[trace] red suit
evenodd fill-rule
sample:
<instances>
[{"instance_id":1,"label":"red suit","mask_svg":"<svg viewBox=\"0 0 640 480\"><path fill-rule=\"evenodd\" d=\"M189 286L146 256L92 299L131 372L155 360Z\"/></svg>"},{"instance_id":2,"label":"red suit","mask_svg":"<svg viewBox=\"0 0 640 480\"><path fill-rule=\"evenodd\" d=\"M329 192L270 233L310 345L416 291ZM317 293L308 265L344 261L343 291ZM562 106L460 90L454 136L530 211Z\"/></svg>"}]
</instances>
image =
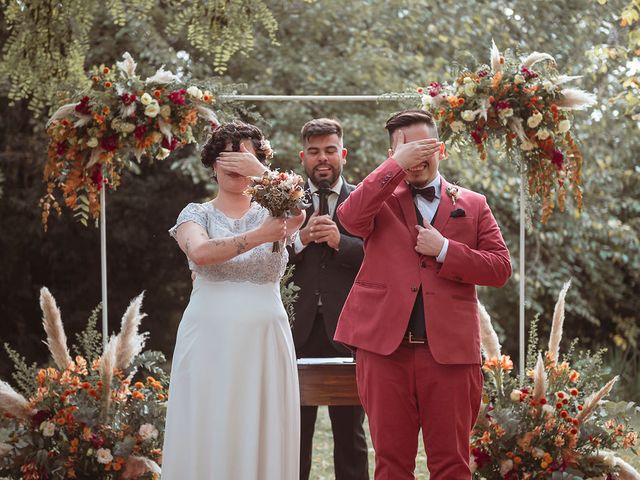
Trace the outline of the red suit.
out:
<instances>
[{"instance_id":1,"label":"red suit","mask_svg":"<svg viewBox=\"0 0 640 480\"><path fill-rule=\"evenodd\" d=\"M376 479L412 479L419 431L422 427L431 480L469 480L469 435L479 408L482 390L480 340L476 285L502 287L511 275L510 257L500 230L483 195L461 188L455 205L447 191L448 184L442 177L440 202L433 226L450 242L444 263L438 263L434 257L421 255L415 250L417 216L410 186L404 181L405 173L391 157L365 178L338 209L338 216L343 226L352 234L364 239L364 261L342 311L334 339L356 349L358 390L369 419L376 456ZM423 294L428 345L409 345L403 341L418 291Z\"/></svg>"}]
</instances>

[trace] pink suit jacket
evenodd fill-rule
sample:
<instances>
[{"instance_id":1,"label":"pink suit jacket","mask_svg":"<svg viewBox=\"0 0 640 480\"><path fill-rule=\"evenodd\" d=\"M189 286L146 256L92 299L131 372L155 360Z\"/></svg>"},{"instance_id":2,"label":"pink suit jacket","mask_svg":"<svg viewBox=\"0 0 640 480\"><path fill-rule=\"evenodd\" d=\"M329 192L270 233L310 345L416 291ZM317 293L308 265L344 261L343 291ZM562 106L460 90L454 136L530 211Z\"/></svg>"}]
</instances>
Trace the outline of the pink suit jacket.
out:
<instances>
[{"instance_id":1,"label":"pink suit jacket","mask_svg":"<svg viewBox=\"0 0 640 480\"><path fill-rule=\"evenodd\" d=\"M415 206L409 185L404 181L405 173L391 156L366 178L336 210L342 225L352 234L364 239L364 260L340 316L334 340L355 348L388 356L397 349L405 334L418 291L422 286L428 343L434 359L440 364L476 364L481 362L479 317L476 292L476 285L502 287L511 275L510 256L498 226L484 196L469 190L459 188L460 195L455 204L446 192L448 184L442 177L440 202L434 226L450 242L444 264L436 262L435 257L420 255L415 249L417 235ZM464 209L464 216L450 216L455 209Z\"/></svg>"}]
</instances>

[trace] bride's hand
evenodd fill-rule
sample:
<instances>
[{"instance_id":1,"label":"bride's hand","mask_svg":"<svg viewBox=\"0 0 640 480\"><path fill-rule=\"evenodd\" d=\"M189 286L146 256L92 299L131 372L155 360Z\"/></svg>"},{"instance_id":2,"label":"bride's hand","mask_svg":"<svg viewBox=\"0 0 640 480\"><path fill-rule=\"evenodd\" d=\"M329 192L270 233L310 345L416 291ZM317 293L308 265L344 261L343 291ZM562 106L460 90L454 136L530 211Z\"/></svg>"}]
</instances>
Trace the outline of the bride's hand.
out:
<instances>
[{"instance_id":1,"label":"bride's hand","mask_svg":"<svg viewBox=\"0 0 640 480\"><path fill-rule=\"evenodd\" d=\"M287 221L283 218L276 218L269 215L258 229L265 243L270 242L277 242L286 238L287 234Z\"/></svg>"},{"instance_id":2,"label":"bride's hand","mask_svg":"<svg viewBox=\"0 0 640 480\"><path fill-rule=\"evenodd\" d=\"M248 151L246 147L241 143L239 152L222 151L216 161L217 166L220 167L229 172L238 174L246 177L255 176L260 176L269 169L257 159L255 155Z\"/></svg>"}]
</instances>

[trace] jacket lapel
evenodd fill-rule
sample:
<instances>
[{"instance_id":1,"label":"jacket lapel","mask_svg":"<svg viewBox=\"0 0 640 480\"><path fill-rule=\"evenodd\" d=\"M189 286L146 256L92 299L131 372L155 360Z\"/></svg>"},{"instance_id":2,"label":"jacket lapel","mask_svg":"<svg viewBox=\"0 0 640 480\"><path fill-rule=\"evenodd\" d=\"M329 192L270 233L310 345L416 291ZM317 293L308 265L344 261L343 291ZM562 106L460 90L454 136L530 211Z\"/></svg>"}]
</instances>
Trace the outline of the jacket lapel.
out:
<instances>
[{"instance_id":1,"label":"jacket lapel","mask_svg":"<svg viewBox=\"0 0 640 480\"><path fill-rule=\"evenodd\" d=\"M440 202L438 207L437 214L435 219L434 226L441 233L449 220L451 212L453 211L454 207L452 200L446 192L446 189L449 184L441 174L441 181Z\"/></svg>"},{"instance_id":2,"label":"jacket lapel","mask_svg":"<svg viewBox=\"0 0 640 480\"><path fill-rule=\"evenodd\" d=\"M418 222L413 197L409 185L403 181L398 186L394 192L394 196L398 199L407 227L412 235L416 235L416 226Z\"/></svg>"},{"instance_id":3,"label":"jacket lapel","mask_svg":"<svg viewBox=\"0 0 640 480\"><path fill-rule=\"evenodd\" d=\"M349 187L345 179L343 177L343 183L337 201L335 209L333 215L333 220L337 225L340 232L345 232L345 231L340 222L337 212L338 207L348 196L350 192Z\"/></svg>"}]
</instances>

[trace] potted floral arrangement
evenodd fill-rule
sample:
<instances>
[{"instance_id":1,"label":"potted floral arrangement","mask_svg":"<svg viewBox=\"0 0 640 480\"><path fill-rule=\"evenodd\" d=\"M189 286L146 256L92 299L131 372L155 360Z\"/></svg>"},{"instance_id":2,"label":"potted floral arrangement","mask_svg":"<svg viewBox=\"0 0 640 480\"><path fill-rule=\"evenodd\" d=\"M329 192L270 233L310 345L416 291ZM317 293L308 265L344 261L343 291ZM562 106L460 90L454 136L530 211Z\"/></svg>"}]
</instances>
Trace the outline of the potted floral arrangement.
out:
<instances>
[{"instance_id":1,"label":"potted floral arrangement","mask_svg":"<svg viewBox=\"0 0 640 480\"><path fill-rule=\"evenodd\" d=\"M86 330L79 335L74 358L69 352L59 310L53 296L43 287L40 298L48 346L53 362L49 368L29 367L21 356L5 345L16 366L15 378L19 392L5 382L0 380L0 476L24 480L83 479L111 479L158 478L160 471L168 377L158 365L165 361L161 352L143 351L146 335L137 332L144 315L140 313L142 294L134 299L123 316L120 334L111 337L103 351L101 336L95 328L99 310L93 312Z\"/></svg>"},{"instance_id":2,"label":"potted floral arrangement","mask_svg":"<svg viewBox=\"0 0 640 480\"><path fill-rule=\"evenodd\" d=\"M575 352L575 341L568 353L560 360L559 347L563 329L565 296L569 287L568 282L560 293L555 309L548 347L544 355L537 347L537 322L533 324L529 343L527 376L521 381L512 374L513 364L509 356L502 354L500 345L486 310L480 305L482 341L485 358L483 369L486 374L485 393L480 414L472 435L470 463L475 478L521 480L545 479L638 480L640 475L634 468L619 457L616 451L638 447L638 435L630 425L630 418L640 415L637 405L625 402L617 403L604 401L616 382L617 376L602 384L602 352L594 354Z\"/></svg>"},{"instance_id":3,"label":"potted floral arrangement","mask_svg":"<svg viewBox=\"0 0 640 480\"><path fill-rule=\"evenodd\" d=\"M530 194L541 198L543 202L542 222L547 221L557 201L560 210L564 210L567 188L571 188L578 210L581 210L582 156L571 133L572 121L571 110L584 108L595 103L595 97L579 89L566 87L567 83L581 77L561 75L556 71L554 58L550 54L535 52L519 60L513 54L501 55L494 42L492 46L490 65L463 69L452 84L432 82L429 86L418 88L425 109L432 112L439 123L441 138L450 140L454 146L470 143L476 147L481 159L487 159L486 149L490 141L506 151L508 157L527 173Z\"/></svg>"}]
</instances>

